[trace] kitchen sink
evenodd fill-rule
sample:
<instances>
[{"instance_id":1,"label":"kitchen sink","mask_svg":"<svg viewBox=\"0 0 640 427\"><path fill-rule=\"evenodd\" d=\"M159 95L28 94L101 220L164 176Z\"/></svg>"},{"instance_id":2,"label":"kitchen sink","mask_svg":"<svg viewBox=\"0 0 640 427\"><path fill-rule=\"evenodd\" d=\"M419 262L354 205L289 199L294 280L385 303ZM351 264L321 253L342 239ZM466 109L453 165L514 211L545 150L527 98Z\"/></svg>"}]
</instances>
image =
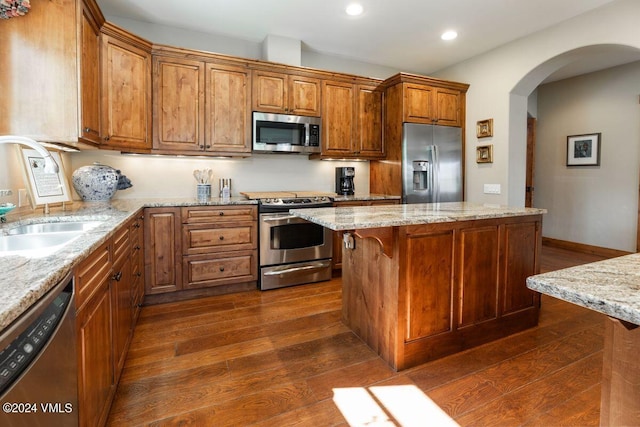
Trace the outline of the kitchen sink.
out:
<instances>
[{"instance_id":1,"label":"kitchen sink","mask_svg":"<svg viewBox=\"0 0 640 427\"><path fill-rule=\"evenodd\" d=\"M23 225L7 230L7 235L0 236L0 255L18 255L34 257L40 257L49 255L81 236L85 232L100 225L101 221L74 221L72 222L57 222Z\"/></svg>"},{"instance_id":2,"label":"kitchen sink","mask_svg":"<svg viewBox=\"0 0 640 427\"><path fill-rule=\"evenodd\" d=\"M57 222L45 223L22 225L6 231L8 235L42 234L74 232L82 232L90 230L101 224L101 221L78 221L74 222Z\"/></svg>"}]
</instances>

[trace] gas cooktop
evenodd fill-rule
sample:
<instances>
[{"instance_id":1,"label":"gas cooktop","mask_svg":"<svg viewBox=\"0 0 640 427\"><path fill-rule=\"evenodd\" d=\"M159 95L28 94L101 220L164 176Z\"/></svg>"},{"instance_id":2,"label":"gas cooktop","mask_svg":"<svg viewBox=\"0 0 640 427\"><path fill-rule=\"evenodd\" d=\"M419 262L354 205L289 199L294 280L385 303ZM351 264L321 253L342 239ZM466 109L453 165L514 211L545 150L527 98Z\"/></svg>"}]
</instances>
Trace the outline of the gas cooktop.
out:
<instances>
[{"instance_id":1,"label":"gas cooktop","mask_svg":"<svg viewBox=\"0 0 640 427\"><path fill-rule=\"evenodd\" d=\"M260 211L265 211L268 209L277 209L286 210L294 208L326 207L332 205L333 199L335 193L304 191L289 191L285 192L242 192L241 194L250 199L259 200Z\"/></svg>"}]
</instances>

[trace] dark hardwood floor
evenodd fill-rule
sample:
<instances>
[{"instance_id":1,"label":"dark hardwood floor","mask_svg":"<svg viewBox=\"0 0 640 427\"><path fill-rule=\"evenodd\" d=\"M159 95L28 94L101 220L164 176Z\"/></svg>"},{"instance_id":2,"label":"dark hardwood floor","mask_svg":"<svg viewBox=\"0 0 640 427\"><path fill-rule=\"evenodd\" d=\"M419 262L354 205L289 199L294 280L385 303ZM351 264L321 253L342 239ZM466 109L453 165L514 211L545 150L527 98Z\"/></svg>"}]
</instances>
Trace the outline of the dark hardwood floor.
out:
<instances>
[{"instance_id":1,"label":"dark hardwood floor","mask_svg":"<svg viewBox=\"0 0 640 427\"><path fill-rule=\"evenodd\" d=\"M543 295L539 326L516 335L398 373L392 370L341 323L341 281L333 281L264 292L258 291L143 307L109 419L111 426L278 426L417 425L505 426L594 426L599 424L600 387L602 360L604 316ZM544 246L541 270L547 271L597 260L602 258Z\"/></svg>"}]
</instances>

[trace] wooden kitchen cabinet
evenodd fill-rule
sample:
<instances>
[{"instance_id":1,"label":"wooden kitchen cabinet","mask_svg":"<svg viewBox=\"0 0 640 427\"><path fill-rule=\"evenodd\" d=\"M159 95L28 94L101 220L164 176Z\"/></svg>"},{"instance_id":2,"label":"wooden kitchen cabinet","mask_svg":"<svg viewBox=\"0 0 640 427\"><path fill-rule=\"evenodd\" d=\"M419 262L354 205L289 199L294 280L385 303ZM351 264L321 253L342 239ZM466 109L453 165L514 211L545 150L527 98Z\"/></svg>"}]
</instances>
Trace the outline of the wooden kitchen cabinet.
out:
<instances>
[{"instance_id":1,"label":"wooden kitchen cabinet","mask_svg":"<svg viewBox=\"0 0 640 427\"><path fill-rule=\"evenodd\" d=\"M80 138L94 144L100 144L100 89L100 27L104 24L104 19L99 11L95 9L95 3L83 1L81 5L82 9L80 27L80 99Z\"/></svg>"},{"instance_id":2,"label":"wooden kitchen cabinet","mask_svg":"<svg viewBox=\"0 0 640 427\"><path fill-rule=\"evenodd\" d=\"M167 208L146 208L144 215L144 266L145 294L150 295L169 292L174 292L182 289L181 258L181 216L179 207L171 207Z\"/></svg>"},{"instance_id":3,"label":"wooden kitchen cabinet","mask_svg":"<svg viewBox=\"0 0 640 427\"><path fill-rule=\"evenodd\" d=\"M374 86L354 84L340 81L323 81L323 100L322 115L323 119L322 140L322 157L355 158L367 158L372 159L384 157L382 126L383 92Z\"/></svg>"},{"instance_id":4,"label":"wooden kitchen cabinet","mask_svg":"<svg viewBox=\"0 0 640 427\"><path fill-rule=\"evenodd\" d=\"M321 79L299 75L259 70L254 70L252 74L253 80L252 96L253 100L253 110L257 111L284 114L312 116L320 116L321 96Z\"/></svg>"},{"instance_id":5,"label":"wooden kitchen cabinet","mask_svg":"<svg viewBox=\"0 0 640 427\"><path fill-rule=\"evenodd\" d=\"M190 289L247 283L257 287L257 208L253 206L224 206L222 207L182 207L183 283L184 289Z\"/></svg>"},{"instance_id":6,"label":"wooden kitchen cabinet","mask_svg":"<svg viewBox=\"0 0 640 427\"><path fill-rule=\"evenodd\" d=\"M443 356L461 351L535 326L538 321L540 295L526 288L526 278L538 272L541 243L541 214L500 218L354 230L351 234L355 237L355 248L344 252L343 289L343 322L396 370L402 370Z\"/></svg>"},{"instance_id":7,"label":"wooden kitchen cabinet","mask_svg":"<svg viewBox=\"0 0 640 427\"><path fill-rule=\"evenodd\" d=\"M112 395L115 390L114 381L114 369L112 349L111 309L111 298L110 287L112 262L111 257L111 241L102 245L84 260L75 270L77 343L78 377L78 411L80 426L104 425L107 418Z\"/></svg>"},{"instance_id":8,"label":"wooden kitchen cabinet","mask_svg":"<svg viewBox=\"0 0 640 427\"><path fill-rule=\"evenodd\" d=\"M153 56L154 125L154 151L161 153L174 154L178 153L216 155L249 155L251 148L250 71L244 67L158 55Z\"/></svg>"},{"instance_id":9,"label":"wooden kitchen cabinet","mask_svg":"<svg viewBox=\"0 0 640 427\"><path fill-rule=\"evenodd\" d=\"M102 107L101 148L140 152L149 151L151 147L151 45L147 42L124 31L109 23L105 23L102 29L101 43L102 87Z\"/></svg>"},{"instance_id":10,"label":"wooden kitchen cabinet","mask_svg":"<svg viewBox=\"0 0 640 427\"><path fill-rule=\"evenodd\" d=\"M132 324L136 323L139 313L143 303L145 286L144 277L144 212L140 211L132 222L130 227L131 239L131 266L132 288L131 294L132 318Z\"/></svg>"},{"instance_id":11,"label":"wooden kitchen cabinet","mask_svg":"<svg viewBox=\"0 0 640 427\"><path fill-rule=\"evenodd\" d=\"M131 245L137 242L135 224L140 221L141 211L136 217L118 229L110 239L93 252L77 266L74 273L76 306L76 322L78 373L78 411L80 426L94 427L105 425L110 407L124 363L136 321L132 299L136 278L133 267L137 262Z\"/></svg>"},{"instance_id":12,"label":"wooden kitchen cabinet","mask_svg":"<svg viewBox=\"0 0 640 427\"><path fill-rule=\"evenodd\" d=\"M404 109L403 114L404 122L434 124L450 126L461 126L461 100L462 98L460 90L409 83L403 83L404 99Z\"/></svg>"},{"instance_id":13,"label":"wooden kitchen cabinet","mask_svg":"<svg viewBox=\"0 0 640 427\"><path fill-rule=\"evenodd\" d=\"M3 21L0 27L0 69L4 71L0 84L0 133L26 136L40 141L61 143L74 146L84 143L95 147L100 127L99 106L100 99L98 30L104 22L104 18L94 0L62 0L58 1L38 1L25 16ZM24 54L17 54L21 48Z\"/></svg>"}]
</instances>

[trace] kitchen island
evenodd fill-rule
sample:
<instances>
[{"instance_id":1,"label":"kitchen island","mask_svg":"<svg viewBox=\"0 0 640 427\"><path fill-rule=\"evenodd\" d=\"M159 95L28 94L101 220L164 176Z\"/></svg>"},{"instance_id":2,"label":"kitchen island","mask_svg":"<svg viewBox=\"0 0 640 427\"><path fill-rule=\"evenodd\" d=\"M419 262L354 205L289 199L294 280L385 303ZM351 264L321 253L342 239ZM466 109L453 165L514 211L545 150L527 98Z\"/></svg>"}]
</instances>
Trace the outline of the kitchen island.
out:
<instances>
[{"instance_id":1,"label":"kitchen island","mask_svg":"<svg viewBox=\"0 0 640 427\"><path fill-rule=\"evenodd\" d=\"M625 256L533 276L527 279L527 286L531 289L607 315L605 330L600 419L600 426L640 425L640 364L636 361L640 350L640 272L640 253Z\"/></svg>"},{"instance_id":2,"label":"kitchen island","mask_svg":"<svg viewBox=\"0 0 640 427\"><path fill-rule=\"evenodd\" d=\"M526 288L526 278L538 272L541 238L542 209L518 208L461 202L452 203L306 209L290 211L295 215L337 231L344 231L343 272L343 321L393 368L399 370L485 343L537 325L539 309L539 294Z\"/></svg>"}]
</instances>

